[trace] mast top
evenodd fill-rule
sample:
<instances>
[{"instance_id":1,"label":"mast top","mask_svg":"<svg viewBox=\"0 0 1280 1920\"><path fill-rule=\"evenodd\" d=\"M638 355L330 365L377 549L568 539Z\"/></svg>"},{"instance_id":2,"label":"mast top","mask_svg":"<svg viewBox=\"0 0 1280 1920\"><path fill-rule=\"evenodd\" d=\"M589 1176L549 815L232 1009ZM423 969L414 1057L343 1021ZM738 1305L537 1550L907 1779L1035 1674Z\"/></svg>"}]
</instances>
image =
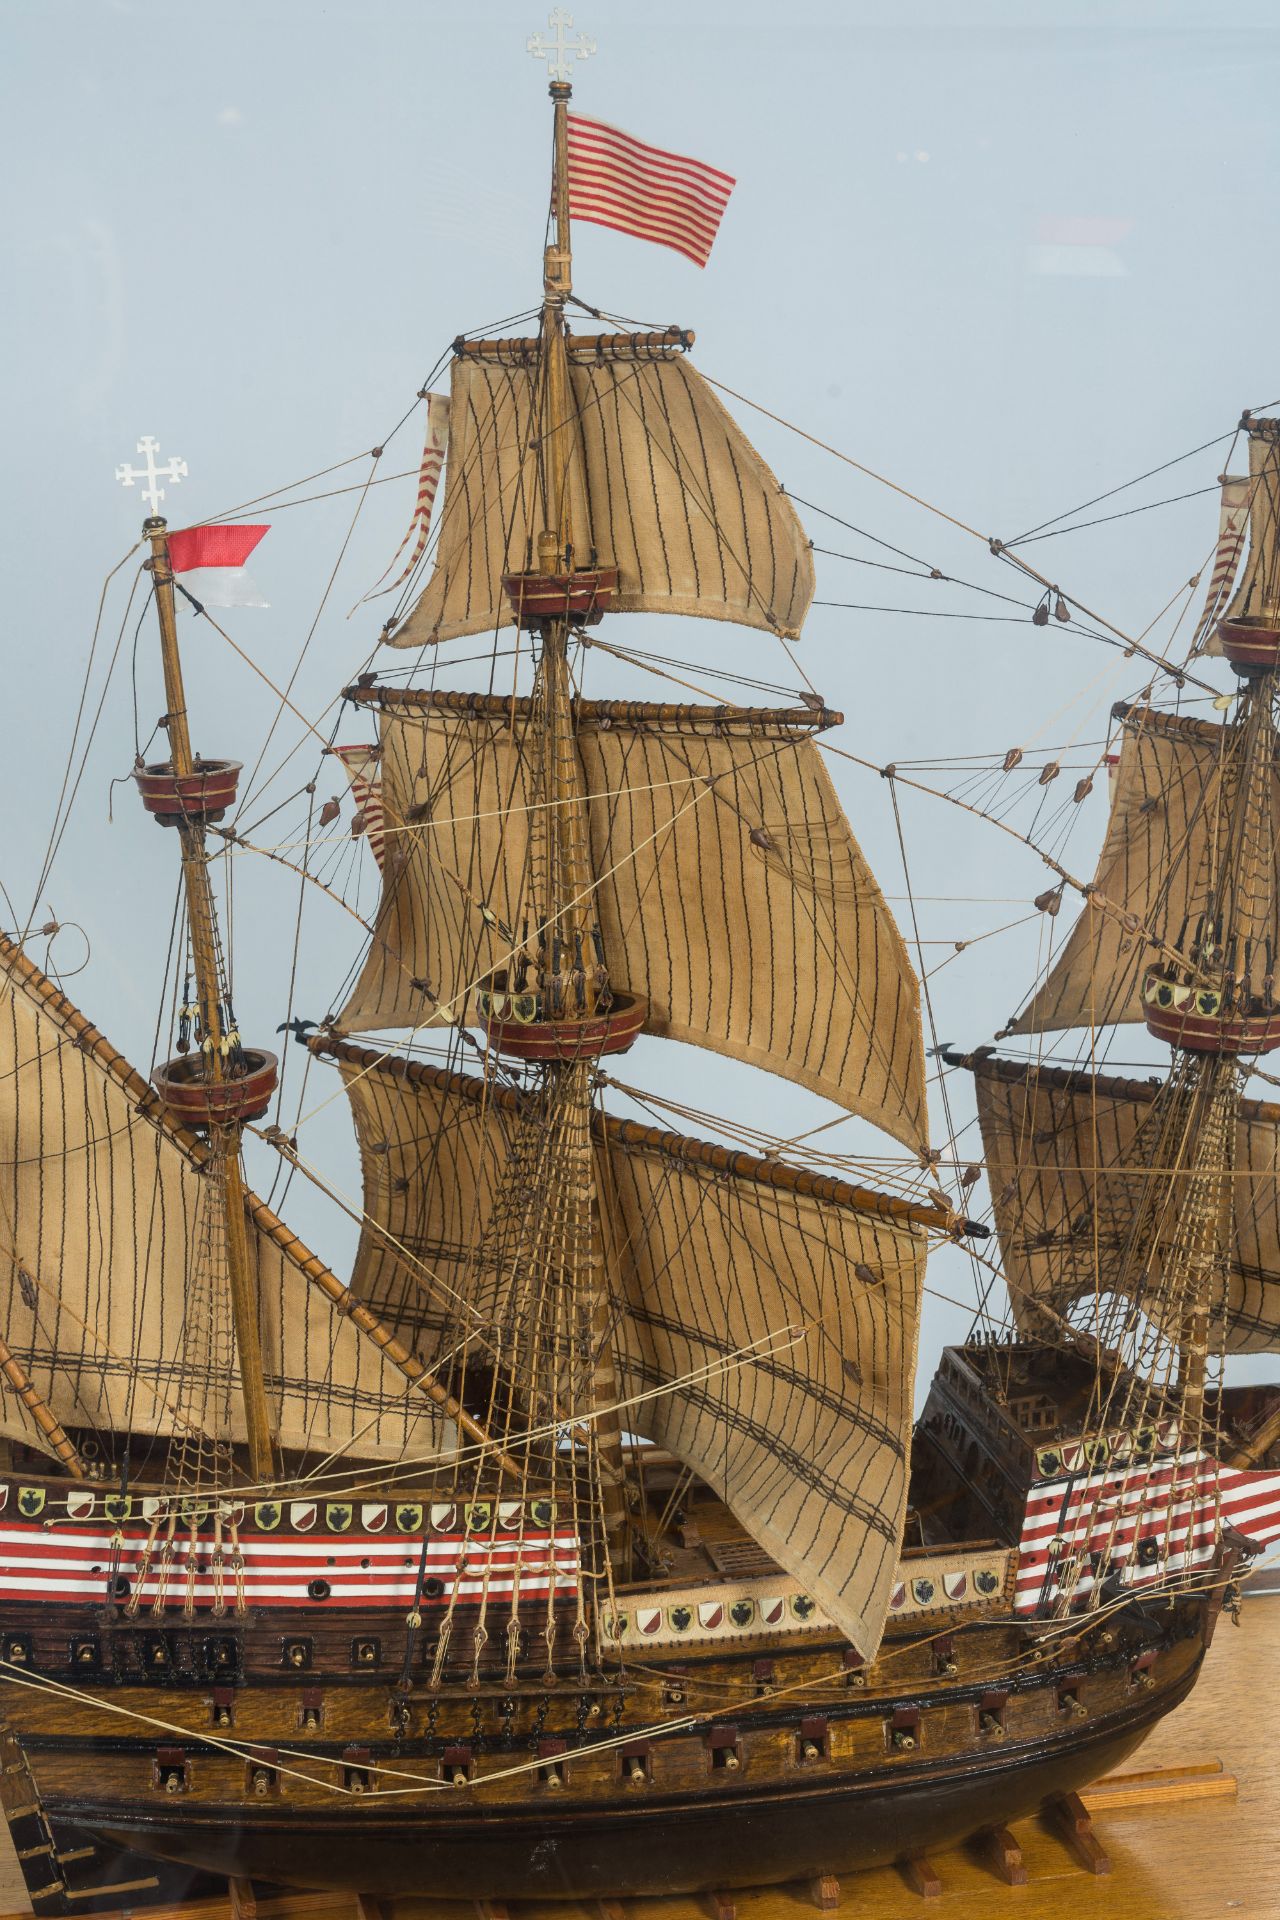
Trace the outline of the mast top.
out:
<instances>
[{"instance_id":1,"label":"mast top","mask_svg":"<svg viewBox=\"0 0 1280 1920\"><path fill-rule=\"evenodd\" d=\"M548 23L554 37L549 41L540 33L531 34L526 44L528 53L534 58L547 60L550 96L556 101L567 101L571 95L571 59L585 60L597 53L597 43L592 37L580 32L571 40L567 36L574 26L573 15L559 5L549 12Z\"/></svg>"}]
</instances>

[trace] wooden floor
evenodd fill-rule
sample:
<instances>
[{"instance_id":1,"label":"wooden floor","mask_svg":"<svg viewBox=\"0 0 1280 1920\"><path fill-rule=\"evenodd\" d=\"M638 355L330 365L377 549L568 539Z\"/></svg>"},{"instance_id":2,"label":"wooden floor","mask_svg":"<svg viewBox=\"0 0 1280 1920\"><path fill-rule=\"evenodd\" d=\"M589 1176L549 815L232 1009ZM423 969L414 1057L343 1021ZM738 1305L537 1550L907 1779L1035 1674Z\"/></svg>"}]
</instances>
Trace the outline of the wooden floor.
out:
<instances>
[{"instance_id":1,"label":"wooden floor","mask_svg":"<svg viewBox=\"0 0 1280 1920\"><path fill-rule=\"evenodd\" d=\"M901 1870L881 1869L843 1881L833 1914L843 1920L1040 1920L1280 1920L1280 1592L1250 1594L1240 1631L1223 1619L1202 1679L1187 1704L1159 1726L1125 1771L1182 1769L1186 1798L1169 1800L1178 1783L1167 1776L1153 1804L1140 1786L1121 1795L1123 1806L1104 1790L1085 1796L1113 1870L1102 1876L1083 1871L1057 1835L1037 1821L1021 1822L1013 1833L1023 1852L1028 1884L1007 1887L983 1858L960 1849L930 1859L941 1890L931 1899L912 1889ZM718 1920L714 1900L631 1901L623 1898L605 1908L540 1903L510 1908L510 1920ZM819 1920L819 1908L805 1888L783 1888L735 1896L736 1920ZM502 1920L503 1910L405 1898L381 1904L361 1903L365 1920L380 1911L380 1920ZM335 1896L300 1895L257 1903L258 1920L355 1919L355 1903ZM0 1826L0 1918L27 1911L22 1882L4 1827ZM184 1910L193 1920L220 1920L232 1903L220 1900ZM1237 1784L1232 1795L1230 1778L1209 1771L1217 1760Z\"/></svg>"}]
</instances>

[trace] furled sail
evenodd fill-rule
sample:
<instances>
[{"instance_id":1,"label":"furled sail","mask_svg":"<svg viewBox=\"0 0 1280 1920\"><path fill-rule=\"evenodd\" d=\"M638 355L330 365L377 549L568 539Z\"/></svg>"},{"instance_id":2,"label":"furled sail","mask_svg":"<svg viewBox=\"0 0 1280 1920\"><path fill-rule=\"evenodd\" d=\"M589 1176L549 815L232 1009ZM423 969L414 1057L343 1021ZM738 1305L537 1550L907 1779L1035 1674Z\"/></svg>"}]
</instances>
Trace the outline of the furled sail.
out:
<instances>
[{"instance_id":1,"label":"furled sail","mask_svg":"<svg viewBox=\"0 0 1280 1920\"><path fill-rule=\"evenodd\" d=\"M731 621L797 638L813 593L813 559L804 531L777 480L682 351L638 344L621 335L568 349L573 431L568 450L567 507L575 565L617 567L620 579L612 610L677 613ZM501 576L537 566L537 534L548 523L538 490L538 439L565 424L547 420L536 341L478 342L462 349L452 367L450 448L434 573L411 614L388 639L405 648L498 629L513 619Z\"/></svg>"},{"instance_id":2,"label":"furled sail","mask_svg":"<svg viewBox=\"0 0 1280 1920\"><path fill-rule=\"evenodd\" d=\"M781 1074L877 1123L917 1152L928 1143L918 987L898 929L850 829L811 734L834 715L579 701L575 735L587 811L598 920L612 985L648 1001L648 1031L704 1046ZM504 961L528 924L531 758L526 749L529 702L495 697L374 692L382 711L383 791L389 850L382 900L364 970L337 1022L344 1031L414 1028L442 1018L465 1018L468 987Z\"/></svg>"},{"instance_id":3,"label":"furled sail","mask_svg":"<svg viewBox=\"0 0 1280 1920\"><path fill-rule=\"evenodd\" d=\"M0 1332L59 1421L67 1428L173 1434L178 1403L228 1411L233 1439L244 1438L240 1395L227 1389L235 1367L233 1351L209 1352L204 1379L185 1378L193 1365L184 1330L194 1275L219 1230L220 1196L212 1193L200 1142L168 1124L152 1091L15 944L0 937L0 1301ZM248 1239L258 1292L268 1403L280 1444L292 1449L395 1458L438 1445L434 1410L308 1281L300 1268L314 1259L254 1195L246 1195ZM0 1433L35 1444L38 1440L14 1393L0 1392Z\"/></svg>"},{"instance_id":4,"label":"furled sail","mask_svg":"<svg viewBox=\"0 0 1280 1920\"><path fill-rule=\"evenodd\" d=\"M1249 430L1250 487L1248 552L1234 593L1221 617L1226 620L1253 619L1273 624L1280 619L1280 442L1275 421L1253 421ZM1203 651L1221 654L1222 645L1215 628Z\"/></svg>"},{"instance_id":5,"label":"furled sail","mask_svg":"<svg viewBox=\"0 0 1280 1920\"><path fill-rule=\"evenodd\" d=\"M610 1278L610 1331L627 1426L673 1451L721 1495L753 1537L800 1582L865 1655L872 1654L882 1632L903 1525L916 1347L926 1242L917 1220L946 1224L945 1215L740 1153L596 1113L593 1126L605 1265ZM367 1217L352 1288L430 1359L482 1333L472 1266L513 1135L520 1096L476 1076L454 1074L338 1041L318 1041L315 1051L336 1057L348 1088L361 1149Z\"/></svg>"},{"instance_id":6,"label":"furled sail","mask_svg":"<svg viewBox=\"0 0 1280 1920\"><path fill-rule=\"evenodd\" d=\"M1136 707L1118 710L1124 730L1107 831L1089 898L1041 987L1008 1031L1025 1034L1143 1019L1139 988L1144 970L1159 954L1142 928L1164 944L1176 944L1203 907L1209 879L1219 866L1236 804L1241 737L1229 728L1187 716ZM1245 857L1258 867L1256 875L1240 875L1231 924L1261 955L1280 953L1277 913L1280 900L1280 770L1272 770L1269 806L1251 832Z\"/></svg>"},{"instance_id":7,"label":"furled sail","mask_svg":"<svg viewBox=\"0 0 1280 1920\"><path fill-rule=\"evenodd\" d=\"M1158 1284L1160 1217L1173 1218L1185 1181L1169 1172L1159 1139L1164 1104L1160 1083L1029 1066L979 1053L968 1062L975 1073L978 1113L1003 1260L1016 1320L1027 1332L1037 1331L1035 1303L1043 1302L1064 1316L1076 1302L1120 1290L1132 1296ZM1280 1351L1280 1106L1241 1101L1232 1170L1233 1211L1227 1235L1230 1253L1224 1297L1212 1302L1215 1335L1231 1353Z\"/></svg>"}]
</instances>

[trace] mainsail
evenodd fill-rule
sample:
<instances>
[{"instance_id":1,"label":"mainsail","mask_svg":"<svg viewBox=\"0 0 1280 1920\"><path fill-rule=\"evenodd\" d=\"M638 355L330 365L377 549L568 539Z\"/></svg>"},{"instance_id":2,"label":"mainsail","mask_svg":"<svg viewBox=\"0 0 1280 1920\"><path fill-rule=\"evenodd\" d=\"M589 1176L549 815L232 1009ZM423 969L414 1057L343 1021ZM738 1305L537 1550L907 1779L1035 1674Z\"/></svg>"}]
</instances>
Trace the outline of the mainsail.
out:
<instances>
[{"instance_id":1,"label":"mainsail","mask_svg":"<svg viewBox=\"0 0 1280 1920\"><path fill-rule=\"evenodd\" d=\"M1087 903L1045 980L1008 1030L1020 1034L1142 1020L1140 985L1145 968L1160 955L1160 943L1178 943L1193 924L1234 833L1239 844L1239 768L1244 758L1240 735L1230 727L1146 707L1117 708L1124 730L1106 835ZM1277 903L1280 899L1280 769L1274 763L1241 859L1249 864L1232 919L1239 940L1256 950L1257 972L1263 972L1265 954L1280 953Z\"/></svg>"},{"instance_id":2,"label":"mainsail","mask_svg":"<svg viewBox=\"0 0 1280 1920\"><path fill-rule=\"evenodd\" d=\"M869 1657L882 1632L903 1525L914 1372L926 1239L921 1224L947 1225L937 1210L596 1112L591 1123L608 1293L608 1327L626 1426L671 1450L719 1493L749 1531ZM352 1288L426 1357L452 1355L485 1331L485 1281L475 1271L502 1168L517 1136L523 1096L476 1076L453 1073L334 1040L321 1040L315 1050L336 1057L348 1090L361 1149L367 1213Z\"/></svg>"},{"instance_id":3,"label":"mainsail","mask_svg":"<svg viewBox=\"0 0 1280 1920\"><path fill-rule=\"evenodd\" d=\"M775 477L680 349L649 343L664 336L607 335L591 342L567 340L572 421L550 419L540 340L462 343L452 368L450 444L435 570L413 612L388 638L395 646L412 647L495 630L514 618L501 578L536 564L537 535L563 512L577 566L617 567L620 578L612 609L697 615L797 637L813 594L813 555L800 523ZM567 443L565 499L549 513L541 491L539 452L548 437L560 433Z\"/></svg>"},{"instance_id":4,"label":"mainsail","mask_svg":"<svg viewBox=\"0 0 1280 1920\"><path fill-rule=\"evenodd\" d=\"M978 1114L1002 1253L1016 1322L1029 1333L1044 1332L1039 1303L1065 1316L1075 1304L1121 1290L1149 1311L1159 1290L1162 1241L1173 1231L1190 1178L1185 1147L1175 1167L1162 1137L1169 1096L1162 1083L1027 1065L980 1052L967 1061L975 1074ZM1230 1167L1231 1215L1225 1235L1224 1289L1210 1304L1212 1336L1229 1353L1280 1351L1280 1106L1240 1100Z\"/></svg>"},{"instance_id":5,"label":"mainsail","mask_svg":"<svg viewBox=\"0 0 1280 1920\"><path fill-rule=\"evenodd\" d=\"M898 929L841 809L812 734L837 717L823 712L649 706L624 702L577 702L574 738L586 808L598 921L613 985L648 1002L648 1031L695 1043L784 1075L882 1126L917 1152L928 1143L918 987ZM373 691L361 697L381 702L382 788L388 845L382 904L362 974L337 1023L347 1032L418 1027L439 1019L465 1019L469 988L507 957L528 929L531 803L530 702L481 696Z\"/></svg>"},{"instance_id":6,"label":"mainsail","mask_svg":"<svg viewBox=\"0 0 1280 1920\"><path fill-rule=\"evenodd\" d=\"M183 1404L226 1415L230 1438L244 1438L241 1398L230 1390L235 1355L213 1348L194 1363L188 1333L189 1315L207 1310L194 1283L197 1269L218 1254L219 1210L207 1148L168 1122L153 1091L12 941L0 937L0 1268L6 1272L0 1333L57 1419L67 1428L166 1435L181 1424ZM393 1458L439 1445L435 1411L303 1274L319 1264L258 1198L248 1194L246 1214L271 1412L278 1443L290 1449ZM32 1444L40 1443L15 1396L0 1393L0 1434Z\"/></svg>"}]
</instances>

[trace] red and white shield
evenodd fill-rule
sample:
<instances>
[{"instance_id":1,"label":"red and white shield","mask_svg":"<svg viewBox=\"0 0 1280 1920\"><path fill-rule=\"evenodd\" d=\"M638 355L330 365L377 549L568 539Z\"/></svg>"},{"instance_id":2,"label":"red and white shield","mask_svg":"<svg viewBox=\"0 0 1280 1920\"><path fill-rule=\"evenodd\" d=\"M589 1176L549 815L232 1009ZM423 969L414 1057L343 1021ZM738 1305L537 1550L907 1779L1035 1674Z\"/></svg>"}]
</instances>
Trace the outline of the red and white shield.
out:
<instances>
[{"instance_id":1,"label":"red and white shield","mask_svg":"<svg viewBox=\"0 0 1280 1920\"><path fill-rule=\"evenodd\" d=\"M769 1626L777 1626L784 1620L786 1606L785 1597L763 1597L759 1602L762 1621Z\"/></svg>"},{"instance_id":2,"label":"red and white shield","mask_svg":"<svg viewBox=\"0 0 1280 1920\"><path fill-rule=\"evenodd\" d=\"M962 1572L956 1573L943 1573L942 1577L943 1592L950 1601L961 1601L967 1592L968 1582L967 1574Z\"/></svg>"},{"instance_id":3,"label":"red and white shield","mask_svg":"<svg viewBox=\"0 0 1280 1920\"><path fill-rule=\"evenodd\" d=\"M93 1513L95 1505L95 1497L93 1493L82 1490L75 1490L68 1493L66 1500L66 1507L69 1518L76 1520L88 1519Z\"/></svg>"},{"instance_id":4,"label":"red and white shield","mask_svg":"<svg viewBox=\"0 0 1280 1920\"><path fill-rule=\"evenodd\" d=\"M513 1531L520 1526L524 1512L524 1503L520 1501L499 1501L498 1506L498 1523L500 1528L507 1531Z\"/></svg>"},{"instance_id":5,"label":"red and white shield","mask_svg":"<svg viewBox=\"0 0 1280 1920\"><path fill-rule=\"evenodd\" d=\"M305 1531L315 1527L318 1514L318 1503L313 1501L294 1501L289 1504L289 1515L290 1523L296 1530Z\"/></svg>"},{"instance_id":6,"label":"red and white shield","mask_svg":"<svg viewBox=\"0 0 1280 1920\"><path fill-rule=\"evenodd\" d=\"M663 1621L663 1613L661 1608L637 1608L635 1616L637 1628L643 1634L650 1635L658 1631Z\"/></svg>"},{"instance_id":7,"label":"red and white shield","mask_svg":"<svg viewBox=\"0 0 1280 1920\"><path fill-rule=\"evenodd\" d=\"M456 1504L437 1504L430 1507L430 1522L432 1530L444 1533L452 1533L458 1530L458 1509Z\"/></svg>"},{"instance_id":8,"label":"red and white shield","mask_svg":"<svg viewBox=\"0 0 1280 1920\"><path fill-rule=\"evenodd\" d=\"M906 1590L905 1583L899 1583L893 1587L889 1602L890 1610L899 1610L904 1607L906 1599Z\"/></svg>"},{"instance_id":9,"label":"red and white shield","mask_svg":"<svg viewBox=\"0 0 1280 1920\"><path fill-rule=\"evenodd\" d=\"M697 1610L698 1622L704 1630L716 1630L724 1623L725 1611L723 1602L711 1602L699 1603Z\"/></svg>"},{"instance_id":10,"label":"red and white shield","mask_svg":"<svg viewBox=\"0 0 1280 1920\"><path fill-rule=\"evenodd\" d=\"M143 1497L140 1503L140 1513L142 1518L148 1522L154 1519L161 1511L165 1504L160 1498L152 1497Z\"/></svg>"},{"instance_id":11,"label":"red and white shield","mask_svg":"<svg viewBox=\"0 0 1280 1920\"><path fill-rule=\"evenodd\" d=\"M9 1496L9 1486L6 1484L0 1486L0 1512L3 1512L7 1505Z\"/></svg>"},{"instance_id":12,"label":"red and white shield","mask_svg":"<svg viewBox=\"0 0 1280 1920\"><path fill-rule=\"evenodd\" d=\"M360 1522L362 1531L375 1534L384 1531L388 1522L390 1510L388 1503L366 1503L360 1507Z\"/></svg>"}]
</instances>

